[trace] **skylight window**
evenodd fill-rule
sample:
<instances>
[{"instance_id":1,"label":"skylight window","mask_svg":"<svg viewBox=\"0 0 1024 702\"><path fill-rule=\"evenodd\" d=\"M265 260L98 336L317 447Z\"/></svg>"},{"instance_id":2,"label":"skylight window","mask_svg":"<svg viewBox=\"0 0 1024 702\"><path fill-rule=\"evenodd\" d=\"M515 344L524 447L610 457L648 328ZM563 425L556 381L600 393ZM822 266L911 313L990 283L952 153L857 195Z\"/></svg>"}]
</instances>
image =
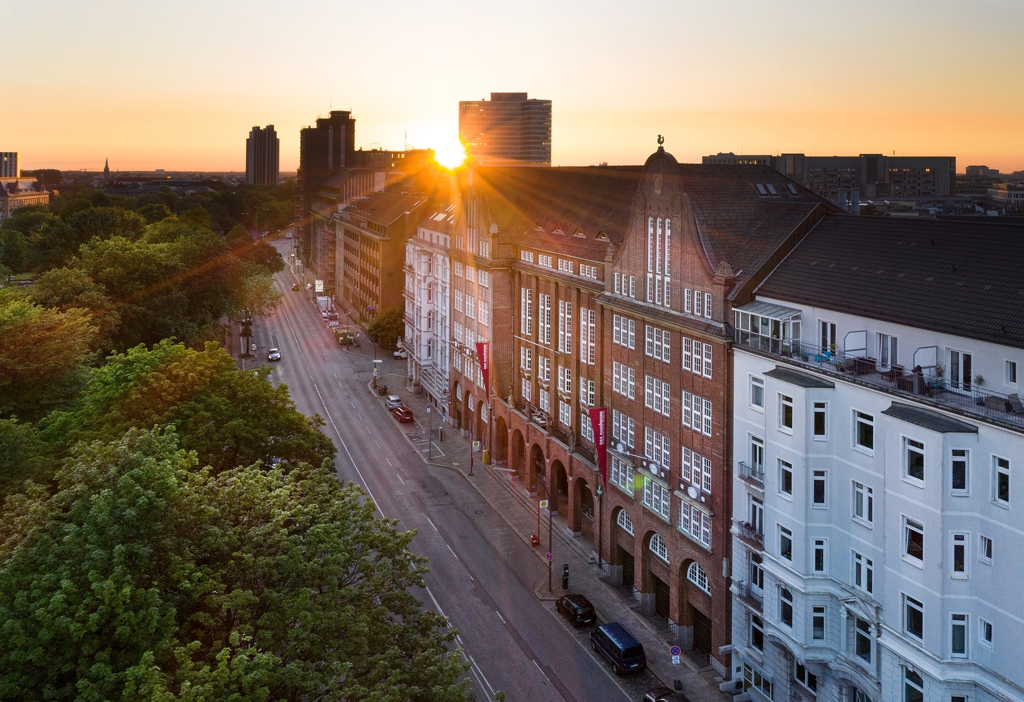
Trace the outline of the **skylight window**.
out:
<instances>
[{"instance_id":1,"label":"skylight window","mask_svg":"<svg viewBox=\"0 0 1024 702\"><path fill-rule=\"evenodd\" d=\"M767 195L767 192L765 186L761 184L756 184L756 187L758 191L762 196Z\"/></svg>"},{"instance_id":2,"label":"skylight window","mask_svg":"<svg viewBox=\"0 0 1024 702\"><path fill-rule=\"evenodd\" d=\"M776 195L778 194L773 185L771 184L767 184L766 186L771 195Z\"/></svg>"}]
</instances>

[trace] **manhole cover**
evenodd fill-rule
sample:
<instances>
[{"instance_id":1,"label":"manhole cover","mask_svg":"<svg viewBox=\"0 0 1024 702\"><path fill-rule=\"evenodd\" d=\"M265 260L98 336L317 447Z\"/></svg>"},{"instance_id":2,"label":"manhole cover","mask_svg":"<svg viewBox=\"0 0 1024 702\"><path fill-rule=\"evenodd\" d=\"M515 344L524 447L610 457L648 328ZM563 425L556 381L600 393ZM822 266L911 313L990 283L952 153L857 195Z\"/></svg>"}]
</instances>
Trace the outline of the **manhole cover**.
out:
<instances>
[{"instance_id":1,"label":"manhole cover","mask_svg":"<svg viewBox=\"0 0 1024 702\"><path fill-rule=\"evenodd\" d=\"M474 514L480 515L484 513L483 510L475 510Z\"/></svg>"}]
</instances>

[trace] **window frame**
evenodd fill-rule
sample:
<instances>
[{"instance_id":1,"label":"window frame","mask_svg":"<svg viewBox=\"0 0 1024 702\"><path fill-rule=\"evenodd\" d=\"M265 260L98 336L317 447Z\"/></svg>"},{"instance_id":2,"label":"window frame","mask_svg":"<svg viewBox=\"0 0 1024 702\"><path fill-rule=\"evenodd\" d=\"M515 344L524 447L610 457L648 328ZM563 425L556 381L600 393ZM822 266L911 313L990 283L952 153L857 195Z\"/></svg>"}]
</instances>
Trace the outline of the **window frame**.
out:
<instances>
[{"instance_id":1,"label":"window frame","mask_svg":"<svg viewBox=\"0 0 1024 702\"><path fill-rule=\"evenodd\" d=\"M851 551L852 555L851 560L851 582L855 588L865 593L873 596L873 559L856 551Z\"/></svg>"},{"instance_id":2,"label":"window frame","mask_svg":"<svg viewBox=\"0 0 1024 702\"><path fill-rule=\"evenodd\" d=\"M1006 386L1016 388L1019 382L1018 377L1019 371L1017 361L1010 359L1004 359L1004 383Z\"/></svg>"},{"instance_id":3,"label":"window frame","mask_svg":"<svg viewBox=\"0 0 1024 702\"><path fill-rule=\"evenodd\" d=\"M950 577L954 579L969 579L970 547L970 532L950 532ZM960 561L962 565L962 570L956 570L957 561L956 553L958 548L962 548L963 552Z\"/></svg>"},{"instance_id":4,"label":"window frame","mask_svg":"<svg viewBox=\"0 0 1024 702\"><path fill-rule=\"evenodd\" d=\"M764 378L753 374L749 374L748 391L748 406L755 411L763 413L765 410L764 406L765 390L765 383ZM757 404L754 400L754 394L755 388L759 388L761 404Z\"/></svg>"},{"instance_id":5,"label":"window frame","mask_svg":"<svg viewBox=\"0 0 1024 702\"><path fill-rule=\"evenodd\" d=\"M984 647L993 651L994 629L993 623L979 616L979 644Z\"/></svg>"},{"instance_id":6,"label":"window frame","mask_svg":"<svg viewBox=\"0 0 1024 702\"><path fill-rule=\"evenodd\" d=\"M794 430L795 416L794 397L782 393L778 393L778 417L777 426L778 430L784 433L792 435ZM789 423L786 424L787 417Z\"/></svg>"},{"instance_id":7,"label":"window frame","mask_svg":"<svg viewBox=\"0 0 1024 702\"><path fill-rule=\"evenodd\" d=\"M959 497L970 495L971 451L967 448L950 448L950 485L951 495ZM963 476L964 488L956 488L956 474L955 472L956 464L962 460L963 464ZM963 456L956 456L957 452L962 452Z\"/></svg>"},{"instance_id":8,"label":"window frame","mask_svg":"<svg viewBox=\"0 0 1024 702\"><path fill-rule=\"evenodd\" d=\"M812 537L811 564L810 572L815 575L827 575L828 571L828 538ZM818 554L821 553L821 568L818 568Z\"/></svg>"},{"instance_id":9,"label":"window frame","mask_svg":"<svg viewBox=\"0 0 1024 702\"><path fill-rule=\"evenodd\" d=\"M901 452L902 478L907 482L913 485L924 488L925 484L926 470L925 461L925 442L907 436L901 435ZM913 464L911 454L920 455L920 477L911 474Z\"/></svg>"},{"instance_id":10,"label":"window frame","mask_svg":"<svg viewBox=\"0 0 1024 702\"><path fill-rule=\"evenodd\" d=\"M812 605L811 630L811 641L823 641L827 639L827 607L824 605ZM820 629L821 633L821 637L815 636L816 629L816 621L820 616L821 625Z\"/></svg>"},{"instance_id":11,"label":"window frame","mask_svg":"<svg viewBox=\"0 0 1024 702\"><path fill-rule=\"evenodd\" d=\"M792 591L788 589L785 585L780 585L779 592L779 619L780 623L790 628L793 628L794 614L794 599Z\"/></svg>"},{"instance_id":12,"label":"window frame","mask_svg":"<svg viewBox=\"0 0 1024 702\"><path fill-rule=\"evenodd\" d=\"M812 469L811 494L811 505L812 509L828 509L828 470L824 469ZM816 501L817 489L819 482L822 486L822 495L823 499L820 503Z\"/></svg>"},{"instance_id":13,"label":"window frame","mask_svg":"<svg viewBox=\"0 0 1024 702\"><path fill-rule=\"evenodd\" d=\"M778 486L778 494L784 498L792 501L793 497L793 488L794 476L792 463L778 457L777 462L778 470L777 474ZM788 475L788 487L787 484L787 473Z\"/></svg>"},{"instance_id":14,"label":"window frame","mask_svg":"<svg viewBox=\"0 0 1024 702\"><path fill-rule=\"evenodd\" d=\"M854 656L864 662L870 665L874 657L874 644L873 627L870 621L854 616L854 624L853 628L854 636ZM860 644L862 640L867 644L866 656L861 653Z\"/></svg>"},{"instance_id":15,"label":"window frame","mask_svg":"<svg viewBox=\"0 0 1024 702\"><path fill-rule=\"evenodd\" d=\"M873 528L874 521L873 506L874 491L872 487L853 479L852 484L853 495L852 500L851 514L853 520L869 528ZM867 517L858 513L858 501L857 499L859 494L863 494L863 499L860 503L866 510Z\"/></svg>"},{"instance_id":16,"label":"window frame","mask_svg":"<svg viewBox=\"0 0 1024 702\"><path fill-rule=\"evenodd\" d=\"M778 526L778 541L779 557L793 563L793 550L794 546L792 530L780 524ZM784 547L784 540L788 542L788 550ZM789 555L786 555L787 550Z\"/></svg>"},{"instance_id":17,"label":"window frame","mask_svg":"<svg viewBox=\"0 0 1024 702\"><path fill-rule=\"evenodd\" d=\"M751 613L749 620L748 635L748 639L752 648L762 652L764 651L764 623L762 618ZM755 642L755 632L759 633L760 644Z\"/></svg>"},{"instance_id":18,"label":"window frame","mask_svg":"<svg viewBox=\"0 0 1024 702\"><path fill-rule=\"evenodd\" d=\"M923 522L917 520L902 514L902 523L901 558L905 561L922 568L924 564L925 534L925 530ZM911 554L911 536L916 533L920 535L920 558Z\"/></svg>"},{"instance_id":19,"label":"window frame","mask_svg":"<svg viewBox=\"0 0 1024 702\"><path fill-rule=\"evenodd\" d=\"M814 401L812 404L812 440L817 441L829 441L828 431L829 426L828 417L828 407L829 403L826 401ZM817 433L817 418L819 415L823 416L823 420L824 430L822 434Z\"/></svg>"},{"instance_id":20,"label":"window frame","mask_svg":"<svg viewBox=\"0 0 1024 702\"><path fill-rule=\"evenodd\" d=\"M956 613L950 613L950 631L949 650L951 658L964 659L969 658L969 615L966 613ZM958 652L955 645L956 641L956 628L962 629L962 636L963 650Z\"/></svg>"},{"instance_id":21,"label":"window frame","mask_svg":"<svg viewBox=\"0 0 1024 702\"><path fill-rule=\"evenodd\" d=\"M1005 458L996 454L992 454L992 468L991 472L992 480L992 495L991 500L994 505L1004 508L1009 509L1011 505L1011 490L1012 486L1011 477L1011 462L1009 458ZM1006 494L1005 500L1000 497L1001 489L1001 478L1005 476ZM1001 466L999 462L1005 462L1005 467Z\"/></svg>"},{"instance_id":22,"label":"window frame","mask_svg":"<svg viewBox=\"0 0 1024 702\"><path fill-rule=\"evenodd\" d=\"M924 638L924 603L916 598L906 593L901 593L902 633L913 638L919 642L923 642ZM919 629L919 634L911 629L915 626ZM917 616L912 619L911 612L912 610Z\"/></svg>"},{"instance_id":23,"label":"window frame","mask_svg":"<svg viewBox=\"0 0 1024 702\"><path fill-rule=\"evenodd\" d=\"M863 412L856 409L852 409L853 425L853 449L863 454L873 456L874 454L874 427L875 429L874 415ZM859 431L859 427L862 420L864 425L870 427L871 433L871 446L859 443L861 438Z\"/></svg>"}]
</instances>

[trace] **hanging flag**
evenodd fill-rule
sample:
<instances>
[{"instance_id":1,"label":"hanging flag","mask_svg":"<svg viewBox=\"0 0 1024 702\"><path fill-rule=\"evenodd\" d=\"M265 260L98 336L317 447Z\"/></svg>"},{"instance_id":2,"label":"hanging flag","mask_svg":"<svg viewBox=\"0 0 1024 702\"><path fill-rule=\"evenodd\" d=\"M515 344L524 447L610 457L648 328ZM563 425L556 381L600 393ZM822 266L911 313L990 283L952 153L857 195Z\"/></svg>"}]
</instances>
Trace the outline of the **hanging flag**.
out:
<instances>
[{"instance_id":1,"label":"hanging flag","mask_svg":"<svg viewBox=\"0 0 1024 702\"><path fill-rule=\"evenodd\" d=\"M603 407L599 408L593 408L589 410L589 414L596 450L596 456L599 468L601 473L603 486L606 487L607 481L607 450L606 419L607 409Z\"/></svg>"},{"instance_id":2,"label":"hanging flag","mask_svg":"<svg viewBox=\"0 0 1024 702\"><path fill-rule=\"evenodd\" d=\"M489 397L489 342L476 342L476 350L481 373L483 378L485 397Z\"/></svg>"}]
</instances>

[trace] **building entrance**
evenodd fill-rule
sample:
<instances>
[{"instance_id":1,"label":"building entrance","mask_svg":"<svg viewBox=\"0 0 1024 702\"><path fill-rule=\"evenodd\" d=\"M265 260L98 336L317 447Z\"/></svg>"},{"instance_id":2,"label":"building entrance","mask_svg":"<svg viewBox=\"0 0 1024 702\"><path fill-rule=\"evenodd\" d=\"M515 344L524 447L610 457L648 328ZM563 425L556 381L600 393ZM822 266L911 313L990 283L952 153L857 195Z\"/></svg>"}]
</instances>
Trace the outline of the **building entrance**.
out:
<instances>
[{"instance_id":1,"label":"building entrance","mask_svg":"<svg viewBox=\"0 0 1024 702\"><path fill-rule=\"evenodd\" d=\"M669 585L652 574L651 576L654 584L655 604L655 614L660 617L668 618L670 611L670 590Z\"/></svg>"},{"instance_id":2,"label":"building entrance","mask_svg":"<svg viewBox=\"0 0 1024 702\"><path fill-rule=\"evenodd\" d=\"M693 624L693 649L701 654L710 655L712 644L711 636L712 626L710 619L700 612L691 606L690 608Z\"/></svg>"},{"instance_id":3,"label":"building entrance","mask_svg":"<svg viewBox=\"0 0 1024 702\"><path fill-rule=\"evenodd\" d=\"M619 545L618 549L620 558L622 565L622 586L634 587L635 579L635 566L634 557Z\"/></svg>"}]
</instances>

